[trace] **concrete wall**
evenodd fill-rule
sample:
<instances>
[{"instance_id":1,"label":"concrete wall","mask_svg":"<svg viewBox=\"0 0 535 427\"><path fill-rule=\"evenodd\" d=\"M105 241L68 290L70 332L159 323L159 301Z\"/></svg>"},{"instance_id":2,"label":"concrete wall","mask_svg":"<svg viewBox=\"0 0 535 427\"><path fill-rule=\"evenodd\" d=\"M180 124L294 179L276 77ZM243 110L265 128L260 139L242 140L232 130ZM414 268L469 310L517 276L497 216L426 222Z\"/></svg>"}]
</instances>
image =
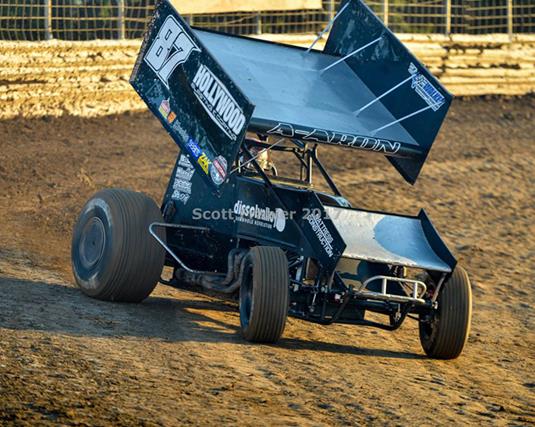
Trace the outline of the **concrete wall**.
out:
<instances>
[{"instance_id":1,"label":"concrete wall","mask_svg":"<svg viewBox=\"0 0 535 427\"><path fill-rule=\"evenodd\" d=\"M49 115L72 115L95 116L141 110L145 108L129 85L128 79L139 48L140 40L127 41L63 42L59 41L43 42L0 42L0 118L8 118L20 115L26 117ZM535 92L535 35L517 36L511 41L506 35L473 36L459 35L452 36L400 35L407 45L456 96L486 95L520 95ZM311 42L311 36L262 36L277 41L306 46Z\"/></svg>"}]
</instances>

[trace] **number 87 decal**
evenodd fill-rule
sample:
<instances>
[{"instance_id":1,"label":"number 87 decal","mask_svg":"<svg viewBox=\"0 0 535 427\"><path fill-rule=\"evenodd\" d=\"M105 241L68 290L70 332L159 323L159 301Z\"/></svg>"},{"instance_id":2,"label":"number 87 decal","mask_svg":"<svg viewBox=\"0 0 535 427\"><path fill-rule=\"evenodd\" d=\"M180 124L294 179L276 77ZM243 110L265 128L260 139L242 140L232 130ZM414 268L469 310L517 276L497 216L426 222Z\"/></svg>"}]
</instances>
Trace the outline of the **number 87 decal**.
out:
<instances>
[{"instance_id":1,"label":"number 87 decal","mask_svg":"<svg viewBox=\"0 0 535 427\"><path fill-rule=\"evenodd\" d=\"M201 50L173 16L168 16L159 31L157 36L144 59L157 75L167 88L169 88L169 79L176 67L186 62L192 52L196 51L200 52Z\"/></svg>"}]
</instances>

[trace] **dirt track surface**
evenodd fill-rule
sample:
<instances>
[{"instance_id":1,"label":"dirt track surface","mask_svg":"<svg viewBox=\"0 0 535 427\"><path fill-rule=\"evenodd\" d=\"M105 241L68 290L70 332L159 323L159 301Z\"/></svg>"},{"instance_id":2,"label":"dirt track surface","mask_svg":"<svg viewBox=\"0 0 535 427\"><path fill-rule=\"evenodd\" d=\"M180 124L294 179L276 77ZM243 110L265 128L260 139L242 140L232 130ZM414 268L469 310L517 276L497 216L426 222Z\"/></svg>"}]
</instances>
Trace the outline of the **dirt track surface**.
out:
<instances>
[{"instance_id":1,"label":"dirt track surface","mask_svg":"<svg viewBox=\"0 0 535 427\"><path fill-rule=\"evenodd\" d=\"M157 425L226 423L296 425L368 424L409 425L462 424L535 425L535 304L533 274L535 270L535 98L457 102L417 186L411 189L380 156L356 156L350 160L347 151L323 150L323 158L355 206L415 214L423 206L472 277L474 294L473 328L465 353L457 360L448 362L425 359L419 344L416 323L408 322L396 333L341 325L322 327L291 319L279 346L249 345L239 337L236 303L159 286L153 296L140 305L110 304L87 299L73 286L69 264L69 247L72 224L86 199L101 187L119 186L144 191L160 200L177 151L157 122L148 113L95 119L72 118L0 121L0 383L0 424L55 423L89 425Z\"/></svg>"}]
</instances>

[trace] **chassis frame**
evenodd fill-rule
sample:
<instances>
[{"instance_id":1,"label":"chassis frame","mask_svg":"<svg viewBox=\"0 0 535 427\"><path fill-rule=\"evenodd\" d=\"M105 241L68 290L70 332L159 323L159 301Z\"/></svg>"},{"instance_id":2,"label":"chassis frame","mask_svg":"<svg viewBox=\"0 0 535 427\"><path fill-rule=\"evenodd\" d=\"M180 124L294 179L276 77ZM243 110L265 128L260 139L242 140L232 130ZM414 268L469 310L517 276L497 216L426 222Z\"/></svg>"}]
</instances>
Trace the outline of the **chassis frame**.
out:
<instances>
[{"instance_id":1,"label":"chassis frame","mask_svg":"<svg viewBox=\"0 0 535 427\"><path fill-rule=\"evenodd\" d=\"M329 205L349 208L349 204L319 158L317 144L308 144L289 139L290 145L280 146L280 140L271 145L257 140L248 139L243 142L240 159L246 158L253 171L237 161L234 175L230 176L232 194L252 194L265 193L263 199L249 198L243 203L258 203L271 199L270 210L283 209L299 218L285 220L293 223L295 231L282 234L273 229L259 235L236 228L235 217L217 221L193 220L193 209L178 205L172 198L173 182L171 178L162 206L165 223L153 223L148 231L167 250L166 264L174 269L172 281L160 280L164 284L180 288L186 284L199 285L205 289L223 294L232 294L239 290L241 278L241 261L245 252L253 246L278 246L284 250L288 258L288 270L290 277L289 293L290 297L289 316L324 325L342 323L375 327L387 330L397 330L410 315L425 316L438 307L437 299L441 286L452 273L424 270L427 274L425 280L407 278L407 269L403 266L361 260L356 262L368 274L359 277L355 271L345 271L309 246L300 242L308 240L299 220L318 212L328 217L321 204L310 203L301 205L289 202L293 199L321 201ZM300 179L287 179L268 175L250 151L251 147L265 151L273 150L295 156L300 164ZM224 191L218 199L208 195L208 201L198 196L195 210L201 206L214 211L222 210L234 201L233 196ZM313 188L314 167L333 193L317 192ZM386 315L388 322L378 322L365 319L365 311ZM455 261L436 233L434 245L447 253L453 265ZM211 247L192 249L191 241L212 241ZM159 226L166 229L166 241L159 237L156 231ZM343 276L359 281L358 287L348 282ZM180 154L175 171L184 160ZM192 187L202 184L193 177Z\"/></svg>"}]
</instances>

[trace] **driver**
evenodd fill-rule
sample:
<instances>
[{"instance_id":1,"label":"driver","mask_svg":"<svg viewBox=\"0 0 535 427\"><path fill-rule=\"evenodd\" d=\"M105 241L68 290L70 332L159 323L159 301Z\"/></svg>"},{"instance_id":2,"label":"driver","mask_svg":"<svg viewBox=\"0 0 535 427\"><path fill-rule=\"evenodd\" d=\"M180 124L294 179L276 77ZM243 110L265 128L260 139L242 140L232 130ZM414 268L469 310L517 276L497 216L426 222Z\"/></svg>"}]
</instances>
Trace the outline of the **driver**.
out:
<instances>
[{"instance_id":1,"label":"driver","mask_svg":"<svg viewBox=\"0 0 535 427\"><path fill-rule=\"evenodd\" d=\"M260 136L251 133L247 133L246 140L250 153L263 170L267 173L277 176L277 171L271 156L271 151L267 150L260 146L260 142L267 142L267 137ZM243 153L240 157L240 163L242 164L246 163L245 168L251 171L255 171L254 165L250 161L248 154Z\"/></svg>"}]
</instances>

